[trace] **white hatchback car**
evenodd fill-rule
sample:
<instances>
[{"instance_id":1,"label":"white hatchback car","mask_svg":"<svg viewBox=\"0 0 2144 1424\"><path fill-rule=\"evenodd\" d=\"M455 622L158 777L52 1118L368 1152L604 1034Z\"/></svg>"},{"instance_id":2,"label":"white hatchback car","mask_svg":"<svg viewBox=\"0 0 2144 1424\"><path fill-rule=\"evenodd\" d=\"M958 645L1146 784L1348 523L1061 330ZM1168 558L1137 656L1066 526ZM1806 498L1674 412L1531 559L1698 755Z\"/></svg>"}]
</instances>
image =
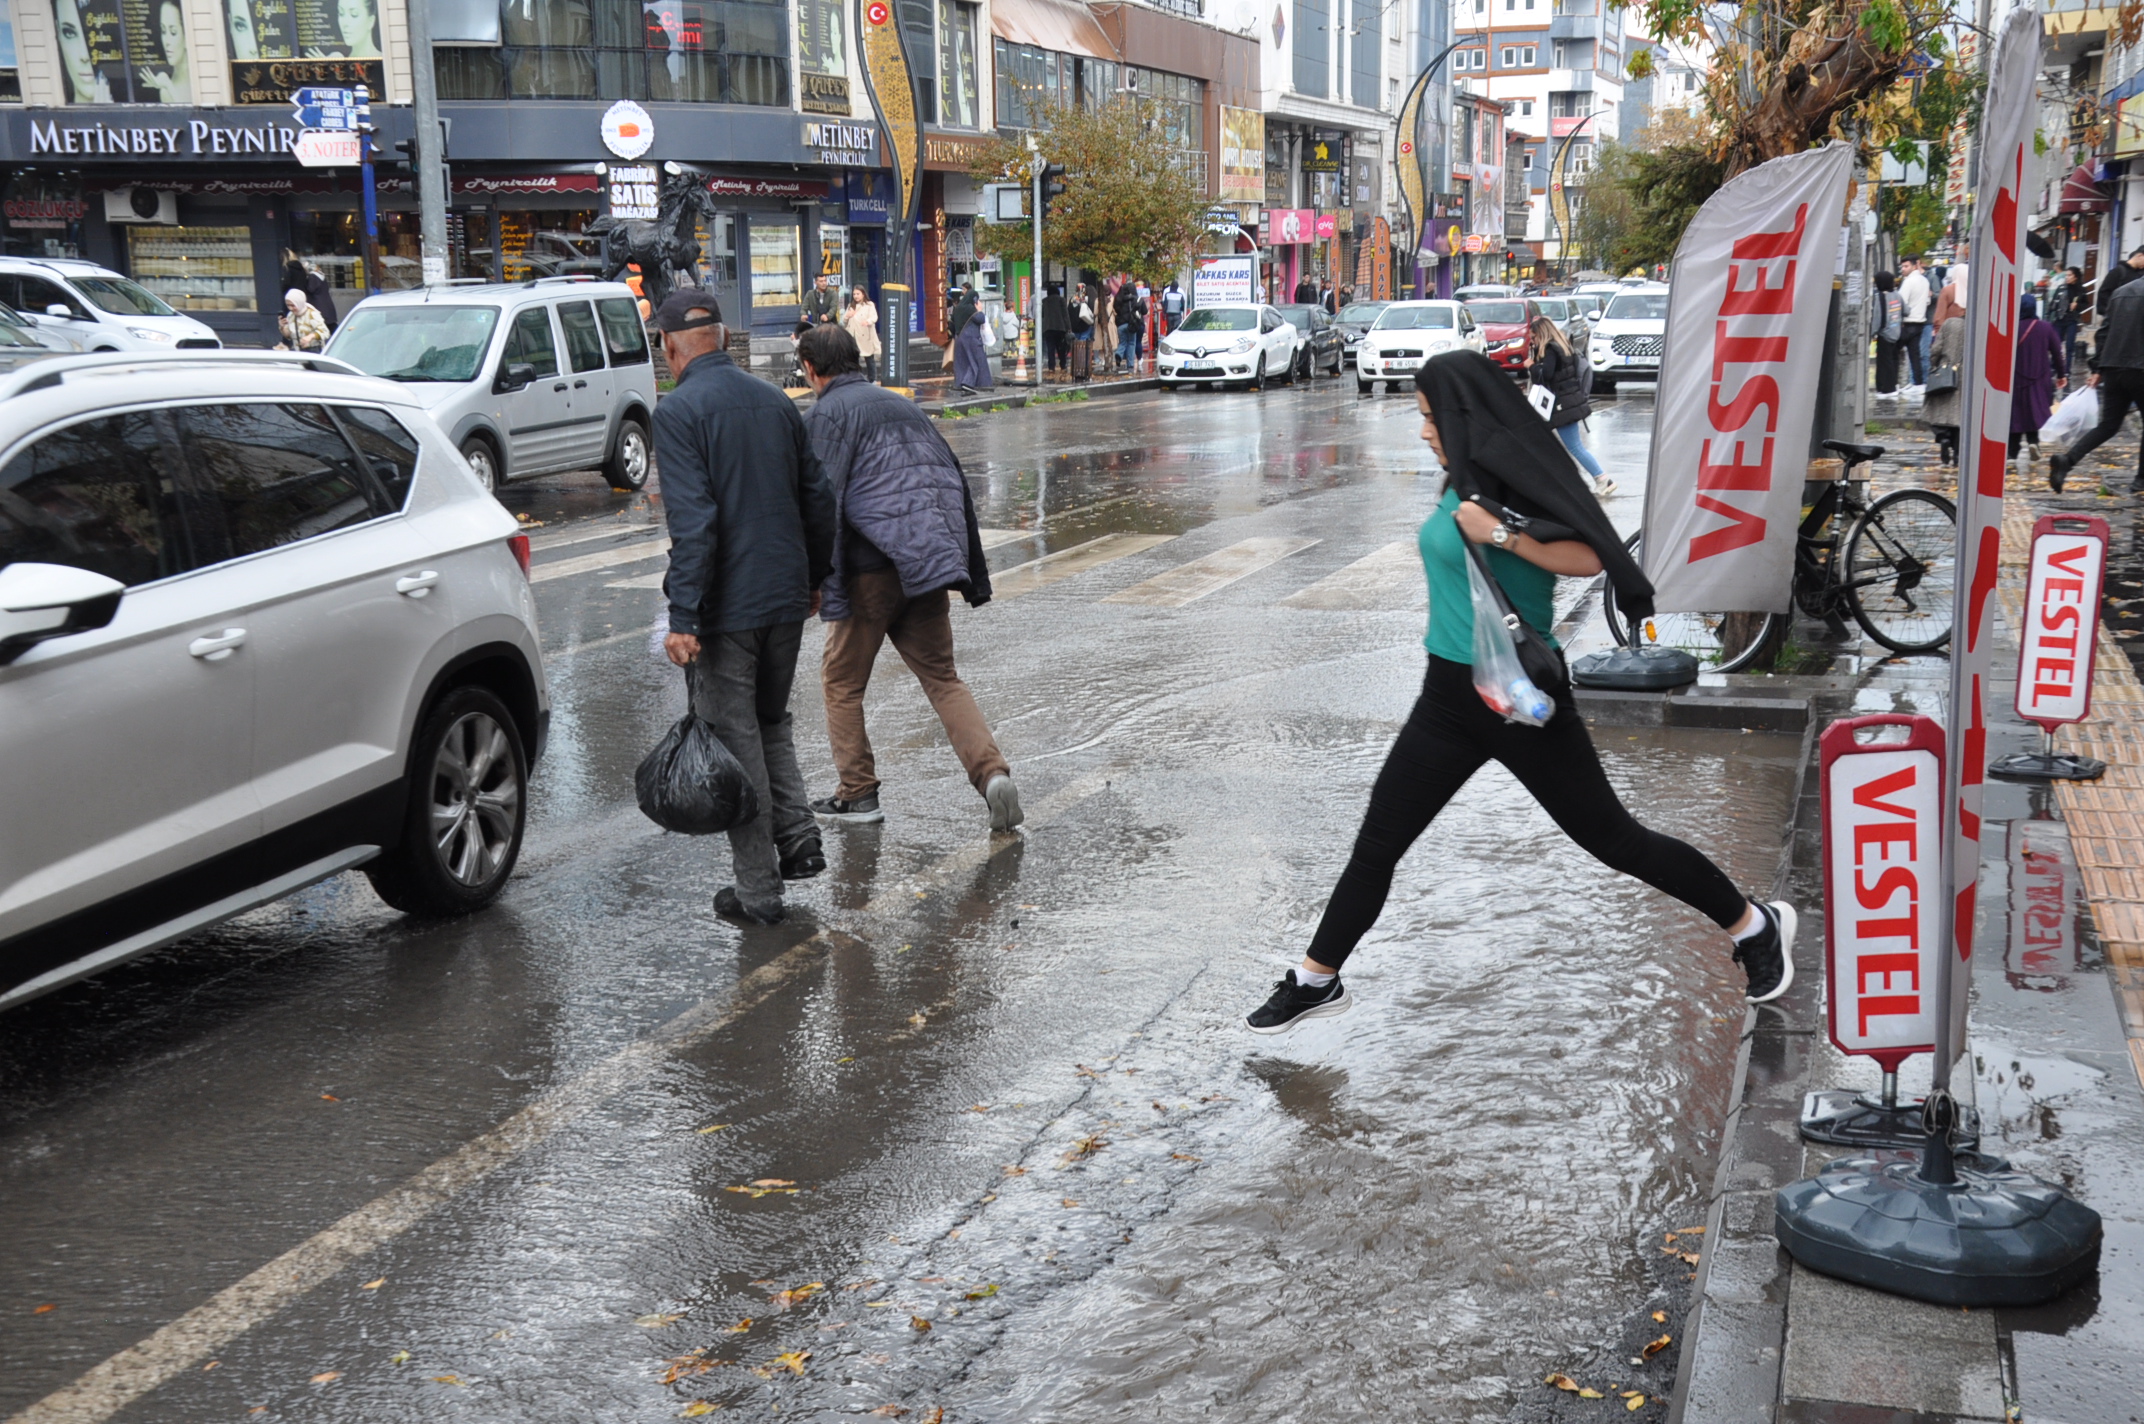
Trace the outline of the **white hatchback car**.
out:
<instances>
[{"instance_id":1,"label":"white hatchback car","mask_svg":"<svg viewBox=\"0 0 2144 1424\"><path fill-rule=\"evenodd\" d=\"M522 840L530 768L543 747L549 708L523 537L407 390L319 357L262 353L55 356L0 377L0 807L0 1009L353 868L363 868L383 900L409 913L457 914L483 907L503 889Z\"/></svg>"},{"instance_id":2,"label":"white hatchback car","mask_svg":"<svg viewBox=\"0 0 2144 1424\"><path fill-rule=\"evenodd\" d=\"M1450 350L1467 349L1482 351L1485 344L1474 317L1461 302L1450 300L1415 300L1391 302L1379 315L1356 348L1358 392L1366 396L1381 379L1391 391L1398 391L1403 380L1409 382L1426 359Z\"/></svg>"},{"instance_id":3,"label":"white hatchback car","mask_svg":"<svg viewBox=\"0 0 2144 1424\"><path fill-rule=\"evenodd\" d=\"M137 283L96 263L77 259L0 257L0 300L40 325L50 325L85 349L99 351L161 351L221 348L222 342L211 327L179 311Z\"/></svg>"},{"instance_id":4,"label":"white hatchback car","mask_svg":"<svg viewBox=\"0 0 2144 1424\"><path fill-rule=\"evenodd\" d=\"M1263 389L1267 378L1294 377L1298 332L1273 306L1261 304L1216 304L1199 307L1186 315L1181 324L1157 344L1156 371L1163 385L1242 383L1249 389Z\"/></svg>"},{"instance_id":5,"label":"white hatchback car","mask_svg":"<svg viewBox=\"0 0 2144 1424\"><path fill-rule=\"evenodd\" d=\"M1587 360L1593 372L1593 393L1612 394L1620 380L1637 379L1657 382L1664 349L1669 289L1664 283L1626 287L1611 298L1592 330L1587 347Z\"/></svg>"}]
</instances>

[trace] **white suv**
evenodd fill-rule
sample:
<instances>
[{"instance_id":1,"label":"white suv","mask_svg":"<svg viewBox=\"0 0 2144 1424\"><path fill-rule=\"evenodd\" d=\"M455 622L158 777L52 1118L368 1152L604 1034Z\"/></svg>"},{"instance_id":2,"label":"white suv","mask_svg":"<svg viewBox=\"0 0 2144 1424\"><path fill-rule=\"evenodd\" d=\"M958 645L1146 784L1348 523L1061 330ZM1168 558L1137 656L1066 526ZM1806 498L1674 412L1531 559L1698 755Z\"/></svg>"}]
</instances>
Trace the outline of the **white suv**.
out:
<instances>
[{"instance_id":1,"label":"white suv","mask_svg":"<svg viewBox=\"0 0 2144 1424\"><path fill-rule=\"evenodd\" d=\"M163 299L120 274L92 262L76 259L0 257L0 300L40 325L48 325L86 349L100 351L161 351L221 348L222 342L211 327L170 307Z\"/></svg>"},{"instance_id":2,"label":"white suv","mask_svg":"<svg viewBox=\"0 0 2144 1424\"><path fill-rule=\"evenodd\" d=\"M549 709L523 537L407 390L322 358L264 353L56 356L0 378L0 888L0 1009L359 866L385 901L413 914L460 914L499 894L519 854L530 767L542 749Z\"/></svg>"},{"instance_id":3,"label":"white suv","mask_svg":"<svg viewBox=\"0 0 2144 1424\"><path fill-rule=\"evenodd\" d=\"M1610 298L1588 340L1587 357L1593 372L1593 389L1596 394L1612 393L1621 379L1657 380L1664 350L1669 289L1664 283L1639 286L1627 286Z\"/></svg>"}]
</instances>

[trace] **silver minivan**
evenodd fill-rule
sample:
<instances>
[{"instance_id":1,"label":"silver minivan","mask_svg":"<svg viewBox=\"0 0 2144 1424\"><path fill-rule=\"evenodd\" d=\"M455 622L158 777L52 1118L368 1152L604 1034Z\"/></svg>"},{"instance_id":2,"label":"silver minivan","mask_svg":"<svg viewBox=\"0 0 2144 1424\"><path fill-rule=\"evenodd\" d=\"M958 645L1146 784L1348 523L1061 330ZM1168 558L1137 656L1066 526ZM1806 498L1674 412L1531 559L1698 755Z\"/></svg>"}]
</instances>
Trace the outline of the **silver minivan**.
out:
<instances>
[{"instance_id":1,"label":"silver minivan","mask_svg":"<svg viewBox=\"0 0 2144 1424\"><path fill-rule=\"evenodd\" d=\"M372 375L407 384L488 489L514 478L598 468L618 491L642 489L651 468L651 422L656 396L649 346L636 298L628 286L580 277L548 277L521 284L448 285L382 293L361 301L340 324L324 353Z\"/></svg>"}]
</instances>

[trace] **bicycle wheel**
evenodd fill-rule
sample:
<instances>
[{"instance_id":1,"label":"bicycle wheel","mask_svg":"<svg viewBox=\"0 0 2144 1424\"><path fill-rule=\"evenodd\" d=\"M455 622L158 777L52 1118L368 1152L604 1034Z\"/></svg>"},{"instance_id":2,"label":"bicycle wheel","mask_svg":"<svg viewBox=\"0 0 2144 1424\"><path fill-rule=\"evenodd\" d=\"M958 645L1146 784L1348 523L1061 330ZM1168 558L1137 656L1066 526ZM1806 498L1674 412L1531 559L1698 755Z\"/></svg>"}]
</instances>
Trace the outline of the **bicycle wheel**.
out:
<instances>
[{"instance_id":1,"label":"bicycle wheel","mask_svg":"<svg viewBox=\"0 0 2144 1424\"><path fill-rule=\"evenodd\" d=\"M1924 653L1943 647L1951 637L1954 612L1956 543L1955 506L1938 494L1918 489L1898 491L1879 499L1855 525L1847 540L1842 585L1849 608L1871 638L1896 653Z\"/></svg>"},{"instance_id":2,"label":"bicycle wheel","mask_svg":"<svg viewBox=\"0 0 2144 1424\"><path fill-rule=\"evenodd\" d=\"M1626 624L1610 589L1604 591L1604 612L1610 633L1620 646L1661 646L1690 652L1704 671L1733 672L1748 666L1772 645L1775 628L1786 615L1759 613L1655 613L1634 630ZM1642 529L1624 541L1633 558L1642 564Z\"/></svg>"}]
</instances>

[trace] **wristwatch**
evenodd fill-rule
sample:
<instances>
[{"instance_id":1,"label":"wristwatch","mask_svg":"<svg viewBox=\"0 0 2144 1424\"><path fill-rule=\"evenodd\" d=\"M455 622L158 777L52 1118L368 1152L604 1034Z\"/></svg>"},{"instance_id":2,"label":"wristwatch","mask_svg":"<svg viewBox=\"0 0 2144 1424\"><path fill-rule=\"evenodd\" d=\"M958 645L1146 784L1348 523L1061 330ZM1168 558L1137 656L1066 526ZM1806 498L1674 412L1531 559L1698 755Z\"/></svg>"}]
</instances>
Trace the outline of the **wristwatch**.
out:
<instances>
[{"instance_id":1,"label":"wristwatch","mask_svg":"<svg viewBox=\"0 0 2144 1424\"><path fill-rule=\"evenodd\" d=\"M1515 542L1516 534L1507 524L1499 523L1490 535L1490 542L1501 548L1505 547Z\"/></svg>"}]
</instances>

